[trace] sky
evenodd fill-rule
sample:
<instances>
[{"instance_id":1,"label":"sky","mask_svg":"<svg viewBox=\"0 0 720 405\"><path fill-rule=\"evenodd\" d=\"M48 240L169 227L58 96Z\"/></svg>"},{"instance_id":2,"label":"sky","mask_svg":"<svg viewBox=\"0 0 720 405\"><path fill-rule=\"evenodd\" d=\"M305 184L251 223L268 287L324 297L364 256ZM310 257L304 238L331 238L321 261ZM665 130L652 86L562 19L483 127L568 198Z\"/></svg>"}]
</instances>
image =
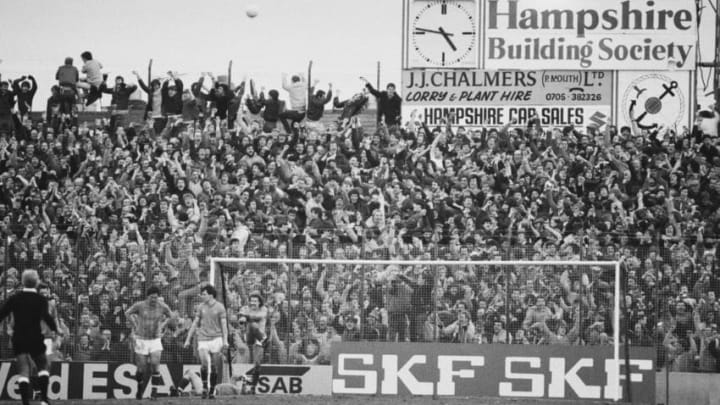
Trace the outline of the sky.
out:
<instances>
[{"instance_id":1,"label":"sky","mask_svg":"<svg viewBox=\"0 0 720 405\"><path fill-rule=\"evenodd\" d=\"M357 78L363 75L375 84L377 61L381 62L381 82L400 82L402 0L396 0L60 0L0 0L0 15L4 16L0 33L0 71L5 79L32 73L41 84L34 108L43 108L57 69L66 56L73 56L76 66L81 67L80 53L89 49L113 79L118 74L135 83L131 73L135 69L146 79L148 60L153 58L153 75L163 75L169 70L178 71L186 85L196 80L200 72L210 71L217 75L226 74L229 60L233 60L233 82L238 82L246 75L268 89L280 88L282 72L307 72L308 62L313 59L313 78L319 79L322 87L330 83L347 98L362 88L362 82ZM246 17L245 10L254 5L260 13L254 20Z\"/></svg>"},{"instance_id":2,"label":"sky","mask_svg":"<svg viewBox=\"0 0 720 405\"><path fill-rule=\"evenodd\" d=\"M247 76L268 89L280 87L282 73L307 72L308 60L314 60L313 77L321 80L321 88L331 82L344 99L361 89L360 75L375 83L377 61L381 63L381 83L393 82L400 85L401 76L402 0L58 0L0 0L0 14L4 17L0 34L0 71L4 80L31 73L38 79L40 87L35 103L35 109L44 107L55 72L66 56L73 56L76 66L81 66L80 52L90 50L112 78L120 74L129 82L134 82L131 72L136 69L145 79L149 59L153 59L153 76L163 76L169 70L178 71L186 84L196 80L200 72L211 71L217 75L226 74L229 60L233 60L233 83ZM704 61L712 61L714 16L708 7L699 28ZM254 20L246 17L245 10L254 5L260 13ZM706 5L717 0L702 0ZM110 104L108 95L103 104Z\"/></svg>"}]
</instances>

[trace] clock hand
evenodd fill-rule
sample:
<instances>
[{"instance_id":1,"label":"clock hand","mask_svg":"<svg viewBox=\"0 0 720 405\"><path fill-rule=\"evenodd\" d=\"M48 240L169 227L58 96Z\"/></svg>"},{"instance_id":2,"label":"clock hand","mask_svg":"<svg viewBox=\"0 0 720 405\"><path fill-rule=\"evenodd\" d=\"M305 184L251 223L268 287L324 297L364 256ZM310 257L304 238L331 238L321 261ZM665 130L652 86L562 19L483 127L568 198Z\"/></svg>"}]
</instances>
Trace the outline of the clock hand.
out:
<instances>
[{"instance_id":1,"label":"clock hand","mask_svg":"<svg viewBox=\"0 0 720 405\"><path fill-rule=\"evenodd\" d=\"M431 33L444 35L443 34L443 33L439 31L422 28L415 28L416 31ZM449 33L445 33L445 35L452 36L455 34Z\"/></svg>"},{"instance_id":2,"label":"clock hand","mask_svg":"<svg viewBox=\"0 0 720 405\"><path fill-rule=\"evenodd\" d=\"M457 49L455 45L450 38L451 34L448 33L444 31L445 30L441 27L439 27L438 30L448 43L452 49L453 51L457 51Z\"/></svg>"}]
</instances>

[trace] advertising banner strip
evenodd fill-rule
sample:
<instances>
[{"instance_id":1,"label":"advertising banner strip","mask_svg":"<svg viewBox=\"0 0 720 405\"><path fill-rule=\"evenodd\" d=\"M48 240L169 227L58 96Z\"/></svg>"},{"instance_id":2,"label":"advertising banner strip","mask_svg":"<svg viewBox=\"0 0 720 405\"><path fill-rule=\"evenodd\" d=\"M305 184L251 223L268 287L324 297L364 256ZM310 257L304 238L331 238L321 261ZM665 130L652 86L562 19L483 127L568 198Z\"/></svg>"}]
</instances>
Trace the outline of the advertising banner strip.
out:
<instances>
[{"instance_id":1,"label":"advertising banner strip","mask_svg":"<svg viewBox=\"0 0 720 405\"><path fill-rule=\"evenodd\" d=\"M476 103L484 106L491 105L574 105L612 105L612 71L553 71L532 70L518 71L450 70L403 70L402 83L402 97L406 106L419 105L448 105L453 104L464 105Z\"/></svg>"},{"instance_id":2,"label":"advertising banner strip","mask_svg":"<svg viewBox=\"0 0 720 405\"><path fill-rule=\"evenodd\" d=\"M489 69L541 69L551 67L555 69L650 70L694 70L697 36L696 6L693 0L580 0L576 1L558 0L483 0L482 28L484 32L481 67Z\"/></svg>"},{"instance_id":3,"label":"advertising banner strip","mask_svg":"<svg viewBox=\"0 0 720 405\"><path fill-rule=\"evenodd\" d=\"M557 106L542 105L538 106L525 106L503 105L492 106L472 105L435 105L407 107L402 110L403 122L408 122L412 119L411 114L415 113L415 120L422 122L431 127L442 126L442 120L453 113L456 118L453 126L469 129L486 129L499 128L512 121L516 120L518 126L526 126L532 117L540 118L540 123L545 129L572 127L578 128L585 132L588 127L600 128L607 123L610 118L610 102L608 105L598 106L569 106L565 105Z\"/></svg>"},{"instance_id":4,"label":"advertising banner strip","mask_svg":"<svg viewBox=\"0 0 720 405\"><path fill-rule=\"evenodd\" d=\"M613 400L618 392L622 401L625 374L624 361L618 366L612 358L612 347L551 345L544 346L524 345L421 344L366 343L353 342L333 344L333 369L332 394L432 395L488 397L511 397L580 400ZM630 361L630 377L633 399L637 403L655 404L655 386L654 353L652 348L631 348Z\"/></svg>"},{"instance_id":5,"label":"advertising banner strip","mask_svg":"<svg viewBox=\"0 0 720 405\"><path fill-rule=\"evenodd\" d=\"M94 362L82 363L53 363L51 372L49 392L49 400L81 399L85 400L120 399L134 399L137 388L137 383L134 378L136 368L134 364ZM328 383L331 379L332 366L263 365L257 389L257 394L331 395L331 391ZM158 387L158 394L167 396L171 386L178 386L185 372L200 372L200 365L174 363L161 365L159 370L163 384ZM11 362L0 362L0 400L20 400L15 364ZM247 373L253 366L249 364L233 364L233 376Z\"/></svg>"}]
</instances>

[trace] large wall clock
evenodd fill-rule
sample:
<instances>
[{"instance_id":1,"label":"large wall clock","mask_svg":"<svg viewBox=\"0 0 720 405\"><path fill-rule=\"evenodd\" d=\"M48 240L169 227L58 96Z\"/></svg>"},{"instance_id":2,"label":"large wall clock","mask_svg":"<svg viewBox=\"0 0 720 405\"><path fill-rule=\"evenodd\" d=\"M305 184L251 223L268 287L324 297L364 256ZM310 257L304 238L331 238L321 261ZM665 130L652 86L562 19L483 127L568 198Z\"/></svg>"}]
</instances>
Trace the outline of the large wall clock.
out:
<instances>
[{"instance_id":1,"label":"large wall clock","mask_svg":"<svg viewBox=\"0 0 720 405\"><path fill-rule=\"evenodd\" d=\"M477 4L475 0L412 0L410 4L408 30L407 36L408 40L409 68L440 68L444 67L453 68L476 68L478 56L478 17Z\"/></svg>"}]
</instances>

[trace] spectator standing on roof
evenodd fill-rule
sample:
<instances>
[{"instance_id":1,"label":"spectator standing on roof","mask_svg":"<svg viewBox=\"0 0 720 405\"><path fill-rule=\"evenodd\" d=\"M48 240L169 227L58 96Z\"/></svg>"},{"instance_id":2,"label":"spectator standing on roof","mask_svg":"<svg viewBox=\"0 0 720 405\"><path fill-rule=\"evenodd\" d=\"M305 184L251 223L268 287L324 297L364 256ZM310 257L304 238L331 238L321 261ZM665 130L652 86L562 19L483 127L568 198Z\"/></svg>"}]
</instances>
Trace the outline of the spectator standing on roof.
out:
<instances>
[{"instance_id":1,"label":"spectator standing on roof","mask_svg":"<svg viewBox=\"0 0 720 405\"><path fill-rule=\"evenodd\" d=\"M115 128L118 124L120 120L122 126L122 117L126 116L129 110L129 101L130 97L137 89L137 85L126 85L122 76L117 76L115 79L115 86L112 88L103 87L103 92L112 95L111 104L112 109L111 122L111 128Z\"/></svg>"},{"instance_id":2,"label":"spectator standing on roof","mask_svg":"<svg viewBox=\"0 0 720 405\"><path fill-rule=\"evenodd\" d=\"M57 98L61 103L60 108L60 112L64 114L69 114L72 110L77 93L77 84L79 80L79 71L73 64L73 58L69 57L66 57L63 65L59 67L56 73L56 80L58 81Z\"/></svg>"},{"instance_id":3,"label":"spectator standing on roof","mask_svg":"<svg viewBox=\"0 0 720 405\"><path fill-rule=\"evenodd\" d=\"M264 120L263 132L268 133L272 132L277 127L277 123L280 119L280 114L284 107L284 101L279 100L279 92L272 88L268 93L269 98L265 99L262 89L259 96L258 104L263 111L262 116Z\"/></svg>"},{"instance_id":4,"label":"spectator standing on roof","mask_svg":"<svg viewBox=\"0 0 720 405\"><path fill-rule=\"evenodd\" d=\"M355 94L349 99L342 101L339 98L339 92L336 93L338 94L333 101L333 107L336 109L343 109L338 119L338 127L344 129L350 124L352 118L353 118L362 112L367 106L369 100L367 88L363 88L361 92Z\"/></svg>"},{"instance_id":5,"label":"spectator standing on roof","mask_svg":"<svg viewBox=\"0 0 720 405\"><path fill-rule=\"evenodd\" d=\"M227 119L229 105L234 97L234 95L230 88L230 85L225 83L219 83L214 76L210 75L213 82L213 88L207 96L207 101L213 102L216 109L215 117L219 117L221 119Z\"/></svg>"},{"instance_id":6,"label":"spectator standing on roof","mask_svg":"<svg viewBox=\"0 0 720 405\"><path fill-rule=\"evenodd\" d=\"M401 124L401 108L402 100L396 92L396 86L392 83L388 83L385 91L379 91L374 88L366 78L360 77L361 80L365 82L366 87L372 95L376 97L377 103L377 119L378 123L384 121L387 126L390 127Z\"/></svg>"},{"instance_id":7,"label":"spectator standing on roof","mask_svg":"<svg viewBox=\"0 0 720 405\"><path fill-rule=\"evenodd\" d=\"M172 117L182 116L184 103L182 98L183 90L183 83L173 72L169 71L168 74L169 78L162 84L161 95L161 108L163 117L155 119L154 128L157 134L164 129L169 122L169 118Z\"/></svg>"},{"instance_id":8,"label":"spectator standing on roof","mask_svg":"<svg viewBox=\"0 0 720 405\"><path fill-rule=\"evenodd\" d=\"M169 71L168 73L169 79L163 83L162 92L162 108L165 116L182 115L182 102L183 82L179 79L178 79L174 73Z\"/></svg>"},{"instance_id":9,"label":"spectator standing on roof","mask_svg":"<svg viewBox=\"0 0 720 405\"><path fill-rule=\"evenodd\" d=\"M59 66L56 75L56 79L60 86L69 86L74 89L77 84L79 80L79 72L77 68L73 65L73 58L69 57L66 57L63 65Z\"/></svg>"},{"instance_id":10,"label":"spectator standing on roof","mask_svg":"<svg viewBox=\"0 0 720 405\"><path fill-rule=\"evenodd\" d=\"M148 102L146 108L146 113L144 119L159 118L162 116L162 93L161 89L162 85L159 79L154 79L149 83L149 87L145 84L137 71L132 72L136 77L139 85L148 95Z\"/></svg>"},{"instance_id":11,"label":"spectator standing on roof","mask_svg":"<svg viewBox=\"0 0 720 405\"><path fill-rule=\"evenodd\" d=\"M13 131L15 127L12 115L12 111L15 104L15 94L10 88L9 82L0 82L0 132L4 132L9 133Z\"/></svg>"},{"instance_id":12,"label":"spectator standing on roof","mask_svg":"<svg viewBox=\"0 0 720 405\"><path fill-rule=\"evenodd\" d=\"M328 86L328 90L326 94L324 90L317 90L315 93L315 85L310 90L311 94L309 98L308 103L307 120L311 122L316 123L323 117L325 104L332 100L332 85L331 82Z\"/></svg>"},{"instance_id":13,"label":"spectator standing on roof","mask_svg":"<svg viewBox=\"0 0 720 405\"><path fill-rule=\"evenodd\" d=\"M292 76L288 82L288 74L283 74L282 79L282 83L283 89L287 91L289 95L290 107L288 110L281 112L280 117L286 130L291 127L294 123L302 121L304 119L307 107L308 86L307 82L302 74L297 74ZM291 123L287 123L288 118Z\"/></svg>"}]
</instances>

